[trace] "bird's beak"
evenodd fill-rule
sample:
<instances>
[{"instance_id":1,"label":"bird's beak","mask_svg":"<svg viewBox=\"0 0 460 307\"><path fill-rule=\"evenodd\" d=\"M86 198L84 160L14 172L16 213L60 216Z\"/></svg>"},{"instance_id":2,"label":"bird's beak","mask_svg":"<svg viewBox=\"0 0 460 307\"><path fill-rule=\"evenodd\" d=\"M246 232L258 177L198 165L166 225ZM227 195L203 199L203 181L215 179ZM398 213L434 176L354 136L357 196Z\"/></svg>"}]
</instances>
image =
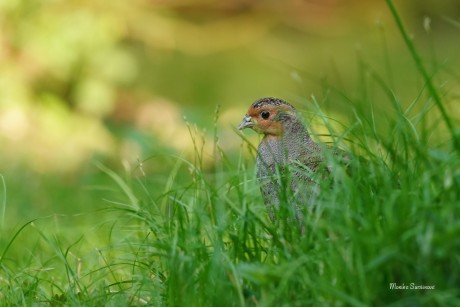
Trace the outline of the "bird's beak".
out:
<instances>
[{"instance_id":1,"label":"bird's beak","mask_svg":"<svg viewBox=\"0 0 460 307\"><path fill-rule=\"evenodd\" d=\"M239 130L242 130L246 128L251 128L255 125L254 124L251 117L249 115L245 115L243 119L240 123L238 127Z\"/></svg>"}]
</instances>

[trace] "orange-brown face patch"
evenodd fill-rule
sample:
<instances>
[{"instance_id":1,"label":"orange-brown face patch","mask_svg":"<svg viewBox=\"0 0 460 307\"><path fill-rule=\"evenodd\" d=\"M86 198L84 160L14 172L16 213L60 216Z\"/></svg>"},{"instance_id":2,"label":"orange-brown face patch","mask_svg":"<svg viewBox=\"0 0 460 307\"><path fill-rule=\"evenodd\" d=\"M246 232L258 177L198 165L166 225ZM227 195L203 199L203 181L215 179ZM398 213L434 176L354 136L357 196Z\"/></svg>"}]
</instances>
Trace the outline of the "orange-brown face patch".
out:
<instances>
[{"instance_id":1,"label":"orange-brown face patch","mask_svg":"<svg viewBox=\"0 0 460 307\"><path fill-rule=\"evenodd\" d=\"M292 111L290 107L284 105L280 106L268 105L257 107L258 108L250 107L247 114L252 118L254 123L254 127L252 127L256 132L261 133L266 135L279 136L283 135L283 125L281 121L275 119L276 115L281 111ZM266 118L262 117L263 112L269 112L269 116Z\"/></svg>"}]
</instances>

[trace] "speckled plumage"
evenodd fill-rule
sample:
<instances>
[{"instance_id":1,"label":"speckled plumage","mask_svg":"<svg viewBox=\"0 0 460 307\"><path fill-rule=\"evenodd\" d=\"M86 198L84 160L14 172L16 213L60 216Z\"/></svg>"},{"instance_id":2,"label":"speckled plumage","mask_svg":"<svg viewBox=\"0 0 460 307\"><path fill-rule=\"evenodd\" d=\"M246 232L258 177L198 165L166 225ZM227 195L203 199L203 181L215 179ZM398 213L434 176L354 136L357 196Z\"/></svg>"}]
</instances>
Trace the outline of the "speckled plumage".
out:
<instances>
[{"instance_id":1,"label":"speckled plumage","mask_svg":"<svg viewBox=\"0 0 460 307\"><path fill-rule=\"evenodd\" d=\"M257 100L251 106L240 124L238 129L250 128L264 135L258 148L256 161L257 171L257 177L259 181L264 202L267 207L270 218L274 221L276 216L275 211L280 209L280 204L290 204L289 210L300 220L303 215L302 209L310 205L311 200L318 192L318 187L306 174L316 172L324 158L325 147L314 142L311 138L306 128L294 107L290 104L279 98L268 97Z\"/></svg>"}]
</instances>

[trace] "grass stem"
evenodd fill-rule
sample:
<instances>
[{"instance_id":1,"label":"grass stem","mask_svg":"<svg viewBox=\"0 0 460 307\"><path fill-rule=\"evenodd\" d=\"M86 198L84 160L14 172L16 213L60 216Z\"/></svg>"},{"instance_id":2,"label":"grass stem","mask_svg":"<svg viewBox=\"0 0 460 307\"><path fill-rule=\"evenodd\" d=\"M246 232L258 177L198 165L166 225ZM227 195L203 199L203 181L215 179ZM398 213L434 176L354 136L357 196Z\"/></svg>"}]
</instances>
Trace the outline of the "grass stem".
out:
<instances>
[{"instance_id":1,"label":"grass stem","mask_svg":"<svg viewBox=\"0 0 460 307\"><path fill-rule=\"evenodd\" d=\"M427 89L431 96L432 96L435 103L440 112L442 117L446 124L452 136L454 146L457 151L460 151L460 141L455 131L455 128L445 108L442 100L433 82L431 77L424 66L421 58L417 51L413 42L404 26L401 18L394 5L392 0L386 0L388 6L394 18L398 28L402 36L404 41L407 46L412 57L415 63L417 68L422 76L426 84Z\"/></svg>"}]
</instances>

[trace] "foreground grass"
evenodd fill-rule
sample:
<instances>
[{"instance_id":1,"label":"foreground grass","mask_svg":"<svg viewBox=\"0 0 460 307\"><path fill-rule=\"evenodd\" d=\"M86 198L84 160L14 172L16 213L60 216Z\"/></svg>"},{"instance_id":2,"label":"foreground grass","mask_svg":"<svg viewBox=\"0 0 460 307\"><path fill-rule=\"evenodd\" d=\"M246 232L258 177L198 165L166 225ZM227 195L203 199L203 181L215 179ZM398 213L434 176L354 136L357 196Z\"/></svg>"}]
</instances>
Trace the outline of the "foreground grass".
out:
<instances>
[{"instance_id":1,"label":"foreground grass","mask_svg":"<svg viewBox=\"0 0 460 307\"><path fill-rule=\"evenodd\" d=\"M304 306L312 304L365 306L370 305L458 305L460 270L458 252L460 245L459 201L460 197L460 159L452 143L434 148L428 147L418 131L413 129L425 114L417 113L413 117L401 111L392 120L393 130L385 137L377 138L370 119L359 115L352 129L340 136L354 141L348 145L353 160L348 170L338 164L330 178L321 182L322 193L314 200L316 208L305 215L305 235L301 234L296 225L283 222L274 225L268 221L252 171L253 159L229 159L217 146L212 164L206 166L198 149L194 162L172 157L172 170L167 178L152 175L124 178L104 166L100 166L114 181L119 193L107 196L108 211L95 214L106 222L66 230L66 217L52 217L56 225L50 230L40 219L16 230L10 238L2 237L3 253L1 260L0 299L4 305L29 305L35 303L89 305L140 305L217 306L274 305ZM391 283L401 285L434 286L434 289L390 290ZM9 257L10 249L18 250L20 245L25 248L18 258ZM91 242L92 232L98 233L99 242ZM359 150L366 160L353 156L353 152Z\"/></svg>"},{"instance_id":2,"label":"foreground grass","mask_svg":"<svg viewBox=\"0 0 460 307\"><path fill-rule=\"evenodd\" d=\"M455 120L444 109L444 101L432 79L424 79L432 85L422 88L409 106L404 105L380 76L369 69L362 72L378 85L394 108L392 114L381 116L373 113L370 101L365 96L356 98L329 88L348 100L356 115L341 133L334 132L332 122L316 108L311 111L330 129L333 141L345 148L352 157L349 169L337 164L329 178L320 182L322 192L314 201L314 209L306 213L304 223L305 233L301 234L296 225L283 219L274 225L267 218L253 170L253 157L229 156L219 148L219 134L216 130L212 159L205 159L199 137L191 133L196 145L195 156L191 159L170 157L171 171L168 175L123 176L103 166L98 166L113 180L116 190L106 196L107 211L94 213L92 226L84 225L79 229L65 227L68 217L53 217L28 223L1 237L0 280L0 300L3 305L30 305L39 303L55 305L101 305L118 306L133 305L222 306L263 306L348 305L355 306L460 305L460 256L460 224L458 220L460 195L460 161ZM373 89L366 82L360 85L368 95ZM158 157L152 157L138 167L145 168ZM412 284L416 286L434 286L434 289L410 289ZM391 283L409 290L390 289ZM445 141L436 142L443 135L448 135ZM243 140L243 147L252 147Z\"/></svg>"}]
</instances>

